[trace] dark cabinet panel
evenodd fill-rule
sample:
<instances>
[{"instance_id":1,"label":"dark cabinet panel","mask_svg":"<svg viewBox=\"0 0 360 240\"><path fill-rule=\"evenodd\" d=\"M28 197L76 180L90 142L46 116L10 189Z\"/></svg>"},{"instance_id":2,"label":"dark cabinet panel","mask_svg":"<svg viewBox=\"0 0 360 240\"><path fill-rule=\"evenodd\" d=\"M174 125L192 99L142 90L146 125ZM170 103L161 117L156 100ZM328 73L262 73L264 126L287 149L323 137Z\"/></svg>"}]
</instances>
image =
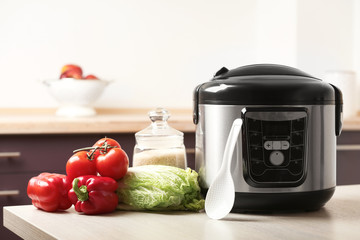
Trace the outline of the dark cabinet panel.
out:
<instances>
[{"instance_id":1,"label":"dark cabinet panel","mask_svg":"<svg viewBox=\"0 0 360 240\"><path fill-rule=\"evenodd\" d=\"M339 185L360 184L360 150L355 151L353 150L342 150L337 152L337 185Z\"/></svg>"},{"instance_id":2,"label":"dark cabinet panel","mask_svg":"<svg viewBox=\"0 0 360 240\"><path fill-rule=\"evenodd\" d=\"M20 239L18 236L3 226L3 206L18 205L31 204L31 200L27 196L26 190L28 181L33 175L32 173L28 174L20 174L16 173L10 174L6 174L0 173L0 201L1 211L0 209L1 216L0 225L1 223L0 232L0 239L12 240L15 239Z\"/></svg>"},{"instance_id":3,"label":"dark cabinet panel","mask_svg":"<svg viewBox=\"0 0 360 240\"><path fill-rule=\"evenodd\" d=\"M360 184L360 131L343 131L337 140L337 184L340 185L356 184Z\"/></svg>"},{"instance_id":4,"label":"dark cabinet panel","mask_svg":"<svg viewBox=\"0 0 360 240\"><path fill-rule=\"evenodd\" d=\"M359 144L360 146L360 131L342 131L340 136L337 139L337 144L340 145L350 145Z\"/></svg>"}]
</instances>

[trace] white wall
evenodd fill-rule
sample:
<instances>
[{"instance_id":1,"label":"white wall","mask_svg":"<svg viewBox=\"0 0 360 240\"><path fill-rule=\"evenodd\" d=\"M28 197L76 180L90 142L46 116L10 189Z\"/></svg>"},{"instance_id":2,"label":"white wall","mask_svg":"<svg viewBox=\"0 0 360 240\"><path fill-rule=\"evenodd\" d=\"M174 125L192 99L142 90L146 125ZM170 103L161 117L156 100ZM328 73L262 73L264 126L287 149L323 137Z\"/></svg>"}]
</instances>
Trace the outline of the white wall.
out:
<instances>
[{"instance_id":1,"label":"white wall","mask_svg":"<svg viewBox=\"0 0 360 240\"><path fill-rule=\"evenodd\" d=\"M85 72L91 72L105 79L116 80L98 101L97 106L106 107L192 107L192 92L196 85L211 78L213 73L225 65L231 68L254 62L255 40L255 30L252 25L256 23L255 12L256 2L249 0L202 1L182 0L171 1L163 0L113 1L109 0L97 1L82 0L78 1L67 0L63 1L31 0L1 0L0 5L0 65L2 89L0 107L51 107L57 104L47 93L45 87L37 81L44 79L57 78L62 65L68 63L76 63L81 65Z\"/></svg>"},{"instance_id":2,"label":"white wall","mask_svg":"<svg viewBox=\"0 0 360 240\"><path fill-rule=\"evenodd\" d=\"M175 108L192 108L192 91L197 84L207 81L222 66L233 68L251 63L268 62L285 64L297 67L319 77L328 69L339 68L354 68L356 57L354 38L354 0L193 0L137 0L133 1L117 0L75 0L52 1L44 0L0 0L0 81L2 89L0 96L0 107L40 108L56 107L57 103L48 95L45 87L39 82L44 79L58 78L61 66L68 63L75 63L81 65L86 73L93 73L104 79L114 80L97 103L98 107L120 107L151 108L161 106Z\"/></svg>"},{"instance_id":3,"label":"white wall","mask_svg":"<svg viewBox=\"0 0 360 240\"><path fill-rule=\"evenodd\" d=\"M356 30L354 27L354 0L302 0L298 2L298 54L297 58L298 62L298 67L306 70L319 77L323 77L325 72L329 70L354 70L354 64L353 60L355 52L354 49L354 31Z\"/></svg>"},{"instance_id":4,"label":"white wall","mask_svg":"<svg viewBox=\"0 0 360 240\"><path fill-rule=\"evenodd\" d=\"M297 67L297 23L298 19L297 8L297 0L257 0L257 31L256 40L257 40L256 51L257 63L272 63L283 64L295 67Z\"/></svg>"}]
</instances>

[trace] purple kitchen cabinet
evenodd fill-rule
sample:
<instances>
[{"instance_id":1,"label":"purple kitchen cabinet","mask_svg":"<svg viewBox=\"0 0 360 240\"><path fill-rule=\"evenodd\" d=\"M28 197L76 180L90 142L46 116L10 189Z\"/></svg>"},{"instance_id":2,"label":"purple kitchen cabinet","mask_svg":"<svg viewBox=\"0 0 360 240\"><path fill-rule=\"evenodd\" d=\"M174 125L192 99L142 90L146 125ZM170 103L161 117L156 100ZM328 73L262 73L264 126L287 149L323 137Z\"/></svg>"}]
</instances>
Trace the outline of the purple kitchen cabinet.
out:
<instances>
[{"instance_id":1,"label":"purple kitchen cabinet","mask_svg":"<svg viewBox=\"0 0 360 240\"><path fill-rule=\"evenodd\" d=\"M360 173L359 175L360 169L360 131L343 131L337 140L337 185L360 184Z\"/></svg>"},{"instance_id":2,"label":"purple kitchen cabinet","mask_svg":"<svg viewBox=\"0 0 360 240\"><path fill-rule=\"evenodd\" d=\"M34 174L30 173L26 174L22 173L16 173L8 174L0 173L0 194L1 216L0 239L8 240L17 239L21 239L13 233L3 226L3 207L11 205L18 205L31 204L31 200L27 196L26 190L28 181Z\"/></svg>"}]
</instances>

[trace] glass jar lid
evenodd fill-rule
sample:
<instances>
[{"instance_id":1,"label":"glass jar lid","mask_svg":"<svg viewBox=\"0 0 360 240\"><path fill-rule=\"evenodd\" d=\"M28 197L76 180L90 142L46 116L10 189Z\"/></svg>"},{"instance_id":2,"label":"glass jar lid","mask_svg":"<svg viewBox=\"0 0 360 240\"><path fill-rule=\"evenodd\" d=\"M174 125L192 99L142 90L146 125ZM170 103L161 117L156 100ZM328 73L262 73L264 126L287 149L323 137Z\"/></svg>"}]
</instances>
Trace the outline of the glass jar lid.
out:
<instances>
[{"instance_id":1,"label":"glass jar lid","mask_svg":"<svg viewBox=\"0 0 360 240\"><path fill-rule=\"evenodd\" d=\"M148 113L151 123L148 127L136 133L135 136L138 145L143 145L141 146L145 147L161 148L183 146L183 133L169 126L168 121L170 114L166 109L162 108L158 108Z\"/></svg>"}]
</instances>

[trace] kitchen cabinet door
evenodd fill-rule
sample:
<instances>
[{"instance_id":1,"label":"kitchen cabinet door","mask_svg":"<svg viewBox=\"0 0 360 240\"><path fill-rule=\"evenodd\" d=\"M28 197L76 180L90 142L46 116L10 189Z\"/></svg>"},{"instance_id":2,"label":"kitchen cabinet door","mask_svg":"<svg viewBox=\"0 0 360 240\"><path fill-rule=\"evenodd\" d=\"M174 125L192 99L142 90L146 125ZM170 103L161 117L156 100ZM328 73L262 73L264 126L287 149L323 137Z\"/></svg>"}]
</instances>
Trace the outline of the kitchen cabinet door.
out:
<instances>
[{"instance_id":1,"label":"kitchen cabinet door","mask_svg":"<svg viewBox=\"0 0 360 240\"><path fill-rule=\"evenodd\" d=\"M31 204L31 200L27 196L26 190L28 181L33 175L32 173L26 174L21 173L13 174L6 174L0 173L0 204L1 208L0 212L1 216L0 225L1 223L0 232L0 239L8 240L21 239L13 233L3 226L3 206L20 205L24 205Z\"/></svg>"},{"instance_id":2,"label":"kitchen cabinet door","mask_svg":"<svg viewBox=\"0 0 360 240\"><path fill-rule=\"evenodd\" d=\"M343 131L337 140L337 184L340 185L356 184L360 184L360 131Z\"/></svg>"}]
</instances>

